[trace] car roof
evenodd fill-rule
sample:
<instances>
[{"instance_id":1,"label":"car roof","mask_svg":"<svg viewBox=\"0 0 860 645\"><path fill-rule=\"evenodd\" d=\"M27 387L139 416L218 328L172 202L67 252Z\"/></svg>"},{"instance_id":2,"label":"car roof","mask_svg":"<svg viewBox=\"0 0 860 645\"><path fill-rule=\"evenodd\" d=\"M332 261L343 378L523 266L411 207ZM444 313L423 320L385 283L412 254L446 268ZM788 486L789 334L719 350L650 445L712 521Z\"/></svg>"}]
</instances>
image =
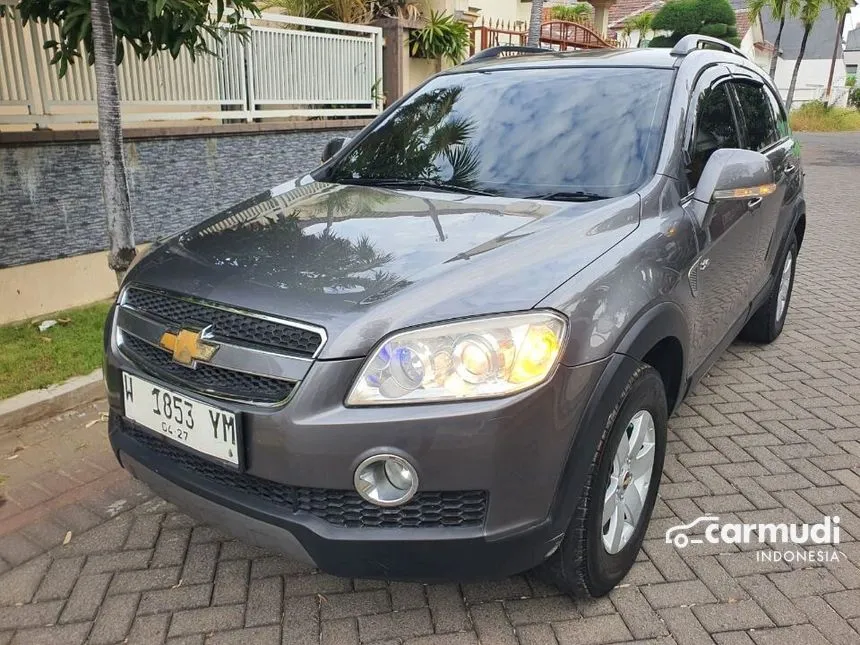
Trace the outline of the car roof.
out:
<instances>
[{"instance_id":1,"label":"car roof","mask_svg":"<svg viewBox=\"0 0 860 645\"><path fill-rule=\"evenodd\" d=\"M563 51L540 53L519 53L513 56L489 58L462 64L448 70L449 73L484 70L503 67L507 69L583 66L655 67L670 68L676 64L676 58L670 55L670 49L642 48L623 49L605 48L583 51Z\"/></svg>"},{"instance_id":2,"label":"car roof","mask_svg":"<svg viewBox=\"0 0 860 645\"><path fill-rule=\"evenodd\" d=\"M616 67L675 68L688 60L695 66L702 66L716 62L737 64L746 67L749 61L744 57L714 49L698 49L684 55L673 54L670 48L605 48L592 50L532 52L519 52L512 56L491 57L471 62L467 61L444 72L445 74L479 71L491 71L495 69L515 69L569 67Z\"/></svg>"}]
</instances>

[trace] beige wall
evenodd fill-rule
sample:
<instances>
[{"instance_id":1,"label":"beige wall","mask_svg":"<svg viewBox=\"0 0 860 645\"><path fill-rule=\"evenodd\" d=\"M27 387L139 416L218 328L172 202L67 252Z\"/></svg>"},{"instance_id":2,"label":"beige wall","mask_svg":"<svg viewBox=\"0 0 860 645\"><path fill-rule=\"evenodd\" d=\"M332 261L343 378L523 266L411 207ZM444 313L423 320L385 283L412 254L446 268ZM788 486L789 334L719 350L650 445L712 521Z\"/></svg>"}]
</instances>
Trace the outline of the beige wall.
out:
<instances>
[{"instance_id":1,"label":"beige wall","mask_svg":"<svg viewBox=\"0 0 860 645\"><path fill-rule=\"evenodd\" d=\"M414 58L410 57L408 65L408 76L404 84L406 91L410 91L422 83L428 78L437 72L437 61L429 59Z\"/></svg>"},{"instance_id":2,"label":"beige wall","mask_svg":"<svg viewBox=\"0 0 860 645\"><path fill-rule=\"evenodd\" d=\"M112 297L117 290L116 274L107 267L107 253L100 252L75 257L0 269L0 325L42 316L73 307L84 305Z\"/></svg>"},{"instance_id":3,"label":"beige wall","mask_svg":"<svg viewBox=\"0 0 860 645\"><path fill-rule=\"evenodd\" d=\"M429 0L430 8L437 11L441 10L452 14L458 11L467 11L479 9L479 15L487 19L500 20L511 23L518 21L528 22L531 6L531 2L520 2L520 0Z\"/></svg>"}]
</instances>

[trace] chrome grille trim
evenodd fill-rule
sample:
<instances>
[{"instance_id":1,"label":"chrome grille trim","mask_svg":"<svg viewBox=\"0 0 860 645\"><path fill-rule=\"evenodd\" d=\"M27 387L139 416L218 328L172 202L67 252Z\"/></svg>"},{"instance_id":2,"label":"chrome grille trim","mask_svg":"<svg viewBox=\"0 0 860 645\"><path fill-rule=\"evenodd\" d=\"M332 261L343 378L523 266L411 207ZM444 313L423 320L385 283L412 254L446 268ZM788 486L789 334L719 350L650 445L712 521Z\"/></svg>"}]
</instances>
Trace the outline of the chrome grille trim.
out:
<instances>
[{"instance_id":1,"label":"chrome grille trim","mask_svg":"<svg viewBox=\"0 0 860 645\"><path fill-rule=\"evenodd\" d=\"M319 345L310 357L301 357L310 360L317 358L327 342L327 335L324 328L314 325L290 319L237 308L227 305L144 285L136 284L124 285L118 297L118 304L127 309L137 310L126 302L128 293L132 289L146 292L167 298L171 298L179 301L226 312L239 316L255 319L287 327L303 330L317 334L320 339ZM169 321L180 324L184 321ZM289 353L289 350L281 350L285 353Z\"/></svg>"},{"instance_id":2,"label":"chrome grille trim","mask_svg":"<svg viewBox=\"0 0 860 645\"><path fill-rule=\"evenodd\" d=\"M144 372L192 393L196 392L213 398L262 407L278 407L287 403L324 345L326 338L324 329L315 326L229 307L134 284L123 287L119 297L115 320L115 339L118 350ZM244 344L236 336L237 326L241 329L244 323L230 319L232 336L228 338L218 334L217 326L213 326L213 332L208 338L219 347L209 362L199 364L210 375L219 375L217 384L206 382L206 375L197 374L195 367L182 365L182 369L188 370L188 379L181 378L174 368L164 364L162 359L170 360L169 354L159 345L163 334L168 331L176 332L191 321L185 320L171 320L154 313L132 307L127 302L127 295L130 289L147 292L166 299L173 299L193 304L205 314L204 308L229 312L234 316L260 320L318 334L320 342L312 357L293 354L288 349L251 342ZM242 384L241 374L260 379L256 382L263 388L256 399L247 391L233 393L223 387L225 383ZM281 400L273 401L271 385L274 381L282 381L287 394ZM165 353L164 357L153 355L149 349L142 353L131 347L127 337L145 343L140 349L147 347ZM256 329L258 339L262 337L271 338L271 327ZM226 378L226 372L236 373L237 378ZM296 341L307 345L308 335ZM275 334L277 339L291 338ZM202 325L207 320L198 320Z\"/></svg>"},{"instance_id":3,"label":"chrome grille trim","mask_svg":"<svg viewBox=\"0 0 860 645\"><path fill-rule=\"evenodd\" d=\"M141 370L142 376L162 382L171 388L220 400L266 408L275 408L283 406L290 400L300 382L232 370L227 370L205 363L202 370L218 370L239 376L244 375L250 378L263 379L270 382L276 381L283 384L285 394L277 399L261 394L256 398L234 394L195 382L198 372L173 362L163 349L118 328L116 335L117 345L123 355ZM176 369L188 370L189 376L194 373L195 377L181 378L145 356L146 352L164 352L164 363ZM135 344L142 346L146 351L142 352L134 348Z\"/></svg>"},{"instance_id":4,"label":"chrome grille trim","mask_svg":"<svg viewBox=\"0 0 860 645\"><path fill-rule=\"evenodd\" d=\"M219 349L208 363L213 366L256 375L295 381L303 379L312 364L312 359L297 357L240 345L224 340L216 334L210 337L212 341L218 344ZM169 329L167 325L149 318L144 313L120 306L117 313L117 327L122 331L141 339L158 348L162 334Z\"/></svg>"}]
</instances>

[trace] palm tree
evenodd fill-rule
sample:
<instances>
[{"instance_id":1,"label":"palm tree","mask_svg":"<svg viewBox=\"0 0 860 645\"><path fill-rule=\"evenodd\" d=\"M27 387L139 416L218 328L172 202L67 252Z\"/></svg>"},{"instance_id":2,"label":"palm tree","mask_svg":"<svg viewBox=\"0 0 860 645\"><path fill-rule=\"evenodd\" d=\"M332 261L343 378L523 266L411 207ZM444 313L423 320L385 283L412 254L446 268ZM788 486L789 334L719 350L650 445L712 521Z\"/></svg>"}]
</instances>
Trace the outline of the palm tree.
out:
<instances>
[{"instance_id":1,"label":"palm tree","mask_svg":"<svg viewBox=\"0 0 860 645\"><path fill-rule=\"evenodd\" d=\"M800 0L750 0L748 6L751 22L753 23L760 19L763 9L768 8L772 17L779 21L779 25L770 62L769 76L774 80L780 48L780 45L786 18L792 16L796 16L799 10L799 6Z\"/></svg>"},{"instance_id":2,"label":"palm tree","mask_svg":"<svg viewBox=\"0 0 860 645\"><path fill-rule=\"evenodd\" d=\"M346 159L344 165L349 174L356 173L363 178L386 177L396 168L397 177L413 179L440 180L441 167L437 164L444 160L448 164L451 175L445 180L464 187L473 186L479 163L470 142L475 126L471 120L451 115L463 87L455 86L426 92L403 105L391 118L391 124L383 133L373 132ZM385 159L385 163L380 166L379 159Z\"/></svg>"},{"instance_id":3,"label":"palm tree","mask_svg":"<svg viewBox=\"0 0 860 645\"><path fill-rule=\"evenodd\" d=\"M136 253L132 218L123 149L123 139L116 64L117 54L109 0L92 0L90 9L92 29L93 53L97 95L98 127L102 160L102 188L107 217L107 227L109 242L108 265L115 273L120 284Z\"/></svg>"},{"instance_id":4,"label":"palm tree","mask_svg":"<svg viewBox=\"0 0 860 645\"><path fill-rule=\"evenodd\" d=\"M804 56L809 35L816 22L820 18L821 12L824 6L824 0L801 0L798 12L797 14L804 28L804 32L801 41L799 52L795 64L786 100L786 110L790 111L792 105L798 74Z\"/></svg>"},{"instance_id":5,"label":"palm tree","mask_svg":"<svg viewBox=\"0 0 860 645\"><path fill-rule=\"evenodd\" d=\"M391 254L379 251L365 235L354 239L340 236L329 228L310 235L306 230L309 223L301 210L295 209L286 213L269 213L263 218L258 217L235 227L200 233L185 240L184 244L190 251L227 271L237 271L252 281L256 280L283 285L282 288L309 293L375 293L388 288L403 280L386 269L395 257ZM338 190L355 191L353 187L338 186Z\"/></svg>"},{"instance_id":6,"label":"palm tree","mask_svg":"<svg viewBox=\"0 0 860 645\"><path fill-rule=\"evenodd\" d=\"M540 38L543 12L544 0L532 0L532 3L527 41L527 46L538 47L540 44Z\"/></svg>"},{"instance_id":7,"label":"palm tree","mask_svg":"<svg viewBox=\"0 0 860 645\"><path fill-rule=\"evenodd\" d=\"M577 2L570 5L561 5L553 6L550 11L550 18L554 20L560 20L564 21L586 23L591 22L592 10L591 5L586 2Z\"/></svg>"},{"instance_id":8,"label":"palm tree","mask_svg":"<svg viewBox=\"0 0 860 645\"><path fill-rule=\"evenodd\" d=\"M653 19L653 13L649 12L642 12L627 19L623 24L623 33L626 39L629 39L633 32L638 31L640 43L651 29L651 23Z\"/></svg>"},{"instance_id":9,"label":"palm tree","mask_svg":"<svg viewBox=\"0 0 860 645\"><path fill-rule=\"evenodd\" d=\"M831 93L834 74L839 45L840 45L846 17L854 5L854 0L830 0L830 4L835 10L837 21L837 28L834 40L834 44L832 57L825 96L825 101L829 102Z\"/></svg>"}]
</instances>

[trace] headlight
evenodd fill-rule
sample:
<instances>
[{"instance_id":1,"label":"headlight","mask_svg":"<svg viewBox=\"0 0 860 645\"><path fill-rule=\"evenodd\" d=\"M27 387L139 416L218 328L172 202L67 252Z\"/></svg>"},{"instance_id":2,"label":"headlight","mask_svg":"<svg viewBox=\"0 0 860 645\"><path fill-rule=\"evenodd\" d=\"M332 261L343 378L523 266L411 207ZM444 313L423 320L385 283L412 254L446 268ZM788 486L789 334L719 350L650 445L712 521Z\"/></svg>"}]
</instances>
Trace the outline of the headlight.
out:
<instances>
[{"instance_id":1,"label":"headlight","mask_svg":"<svg viewBox=\"0 0 860 645\"><path fill-rule=\"evenodd\" d=\"M347 398L347 405L369 405L431 402L498 397L521 391L544 381L557 365L566 334L566 320L559 314L547 310L519 314L482 318L427 327L394 334L379 345L365 363Z\"/></svg>"}]
</instances>

